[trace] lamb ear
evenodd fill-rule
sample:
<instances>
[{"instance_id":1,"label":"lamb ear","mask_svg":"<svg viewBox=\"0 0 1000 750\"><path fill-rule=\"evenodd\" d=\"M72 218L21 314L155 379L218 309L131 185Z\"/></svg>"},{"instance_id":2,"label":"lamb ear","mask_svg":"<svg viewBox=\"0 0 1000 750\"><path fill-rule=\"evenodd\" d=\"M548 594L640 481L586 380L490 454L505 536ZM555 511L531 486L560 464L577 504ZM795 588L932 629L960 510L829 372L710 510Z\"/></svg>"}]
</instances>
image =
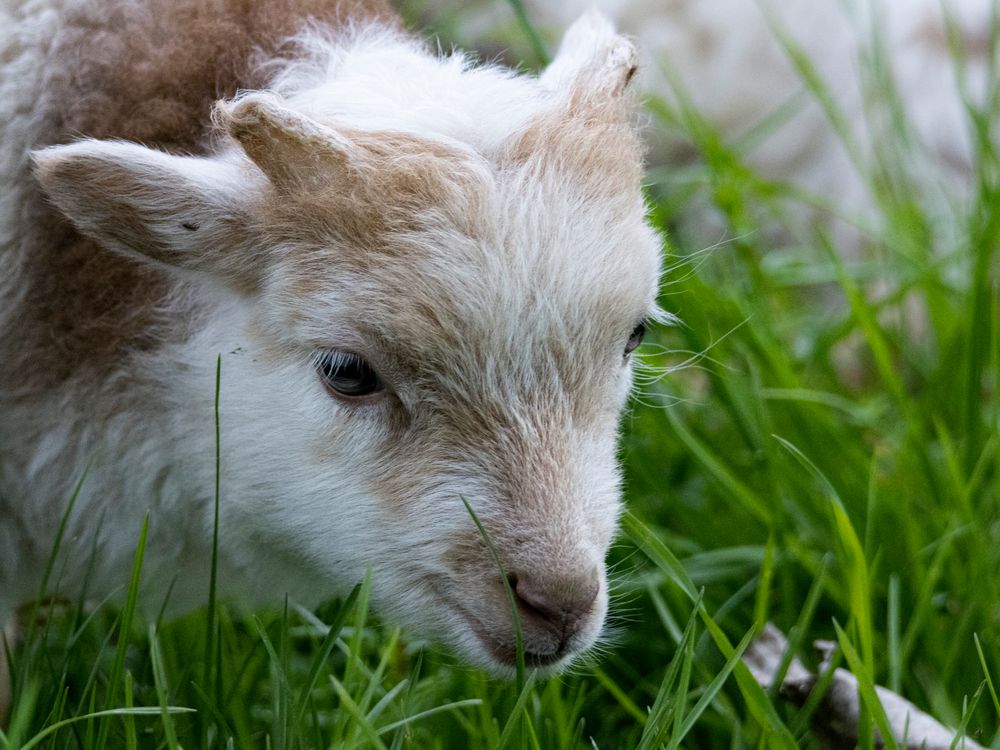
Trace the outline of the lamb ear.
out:
<instances>
[{"instance_id":1,"label":"lamb ear","mask_svg":"<svg viewBox=\"0 0 1000 750\"><path fill-rule=\"evenodd\" d=\"M593 9L579 18L566 33L557 56L541 75L539 84L551 93L551 105L545 108L525 127L504 144L501 160L517 164L532 163L539 169L553 168L564 174L572 174L574 184L587 195L600 199L622 201L627 210L634 210L642 173L642 150L638 130L634 121L632 97L624 95L637 69L637 52L631 41L617 33L607 18Z\"/></svg>"},{"instance_id":2,"label":"lamb ear","mask_svg":"<svg viewBox=\"0 0 1000 750\"><path fill-rule=\"evenodd\" d=\"M545 87L552 90L583 89L577 92L593 97L617 97L624 93L638 69L638 58L635 46L628 38L617 33L609 20L596 10L590 10L573 23L565 33L557 55L542 74L540 80Z\"/></svg>"},{"instance_id":3,"label":"lamb ear","mask_svg":"<svg viewBox=\"0 0 1000 750\"><path fill-rule=\"evenodd\" d=\"M216 124L239 142L246 153L267 176L273 185L282 192L293 192L317 180L330 182L346 176L348 165L356 149L350 140L340 135L337 131L287 107L279 97L271 93L255 92L230 101L217 101L213 116Z\"/></svg>"},{"instance_id":4,"label":"lamb ear","mask_svg":"<svg viewBox=\"0 0 1000 750\"><path fill-rule=\"evenodd\" d=\"M255 175L240 166L215 157L176 156L128 142L87 139L67 145L50 147L33 152L36 176L53 203L84 233L108 248L177 268L220 275L229 283L241 288L253 286L260 272L249 252L249 207Z\"/></svg>"}]
</instances>

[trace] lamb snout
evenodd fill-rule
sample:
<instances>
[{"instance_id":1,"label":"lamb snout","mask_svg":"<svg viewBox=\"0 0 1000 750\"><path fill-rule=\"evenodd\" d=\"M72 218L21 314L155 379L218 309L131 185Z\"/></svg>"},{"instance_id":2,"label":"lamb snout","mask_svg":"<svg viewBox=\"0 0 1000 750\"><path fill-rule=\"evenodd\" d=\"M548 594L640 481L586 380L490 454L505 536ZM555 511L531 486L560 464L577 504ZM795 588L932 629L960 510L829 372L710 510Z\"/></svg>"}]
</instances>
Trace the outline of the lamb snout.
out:
<instances>
[{"instance_id":1,"label":"lamb snout","mask_svg":"<svg viewBox=\"0 0 1000 750\"><path fill-rule=\"evenodd\" d=\"M520 569L508 575L508 581L517 607L527 665L535 667L554 666L589 647L601 629L606 608L606 599L603 569L596 567L568 574ZM470 617L472 628L485 648L497 662L508 667L516 664L516 644L514 624L508 599L498 575L495 586L491 588L492 599L482 610L493 614Z\"/></svg>"},{"instance_id":2,"label":"lamb snout","mask_svg":"<svg viewBox=\"0 0 1000 750\"><path fill-rule=\"evenodd\" d=\"M526 624L532 629L551 630L559 639L558 653L564 653L571 638L576 635L592 610L601 587L601 573L596 569L583 574L572 576L550 576L529 573L512 573L508 577L516 602L523 628Z\"/></svg>"}]
</instances>

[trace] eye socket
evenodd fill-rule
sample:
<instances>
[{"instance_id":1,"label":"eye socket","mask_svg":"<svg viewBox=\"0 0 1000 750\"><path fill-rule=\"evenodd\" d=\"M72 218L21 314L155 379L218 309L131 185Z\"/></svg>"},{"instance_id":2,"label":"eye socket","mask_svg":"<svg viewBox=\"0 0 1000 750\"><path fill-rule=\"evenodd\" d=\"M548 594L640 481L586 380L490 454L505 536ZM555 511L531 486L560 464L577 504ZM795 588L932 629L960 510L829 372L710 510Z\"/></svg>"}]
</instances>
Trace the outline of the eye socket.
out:
<instances>
[{"instance_id":1,"label":"eye socket","mask_svg":"<svg viewBox=\"0 0 1000 750\"><path fill-rule=\"evenodd\" d=\"M336 396L348 399L358 399L381 393L386 387L374 369L360 356L347 352L333 350L318 353L315 358L315 366L320 377L326 387Z\"/></svg>"},{"instance_id":2,"label":"eye socket","mask_svg":"<svg viewBox=\"0 0 1000 750\"><path fill-rule=\"evenodd\" d=\"M624 351L624 359L627 361L632 353L635 351L642 342L646 332L646 324L643 320L635 328L632 332L626 344Z\"/></svg>"}]
</instances>

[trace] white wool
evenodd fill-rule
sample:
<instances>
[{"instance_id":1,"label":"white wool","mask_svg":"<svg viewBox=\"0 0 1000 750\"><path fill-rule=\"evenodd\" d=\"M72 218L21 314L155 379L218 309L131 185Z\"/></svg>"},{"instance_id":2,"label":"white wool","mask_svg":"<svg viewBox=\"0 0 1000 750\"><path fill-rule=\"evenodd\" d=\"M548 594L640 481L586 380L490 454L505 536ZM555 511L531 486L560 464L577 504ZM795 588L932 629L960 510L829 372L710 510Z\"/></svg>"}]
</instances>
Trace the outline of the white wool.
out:
<instances>
[{"instance_id":1,"label":"white wool","mask_svg":"<svg viewBox=\"0 0 1000 750\"><path fill-rule=\"evenodd\" d=\"M446 138L465 143L482 152L492 152L545 105L546 93L534 78L515 75L511 70L492 65L477 65L459 50L443 58L429 56L424 43L379 27L363 27L331 36L321 30L306 31L296 39L304 57L272 63L275 73L271 88L286 97L299 111L351 127L370 130L400 128L424 136Z\"/></svg>"}]
</instances>

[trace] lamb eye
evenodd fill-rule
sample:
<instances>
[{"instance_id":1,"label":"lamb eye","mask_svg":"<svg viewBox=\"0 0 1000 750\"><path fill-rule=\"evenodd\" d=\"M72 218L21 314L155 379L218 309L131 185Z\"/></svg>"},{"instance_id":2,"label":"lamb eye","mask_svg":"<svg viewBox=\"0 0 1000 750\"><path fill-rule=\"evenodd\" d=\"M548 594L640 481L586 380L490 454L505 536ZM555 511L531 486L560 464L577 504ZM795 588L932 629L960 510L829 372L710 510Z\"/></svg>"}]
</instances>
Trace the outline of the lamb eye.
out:
<instances>
[{"instance_id":1,"label":"lamb eye","mask_svg":"<svg viewBox=\"0 0 1000 750\"><path fill-rule=\"evenodd\" d=\"M646 330L646 325L644 321L638 324L632 332L625 346L624 355L625 360L627 360L637 347L642 343Z\"/></svg>"},{"instance_id":2,"label":"lamb eye","mask_svg":"<svg viewBox=\"0 0 1000 750\"><path fill-rule=\"evenodd\" d=\"M361 398L382 392L386 388L375 370L362 358L352 353L337 351L327 351L317 354L315 361L315 366L325 386L335 395L350 399Z\"/></svg>"}]
</instances>

